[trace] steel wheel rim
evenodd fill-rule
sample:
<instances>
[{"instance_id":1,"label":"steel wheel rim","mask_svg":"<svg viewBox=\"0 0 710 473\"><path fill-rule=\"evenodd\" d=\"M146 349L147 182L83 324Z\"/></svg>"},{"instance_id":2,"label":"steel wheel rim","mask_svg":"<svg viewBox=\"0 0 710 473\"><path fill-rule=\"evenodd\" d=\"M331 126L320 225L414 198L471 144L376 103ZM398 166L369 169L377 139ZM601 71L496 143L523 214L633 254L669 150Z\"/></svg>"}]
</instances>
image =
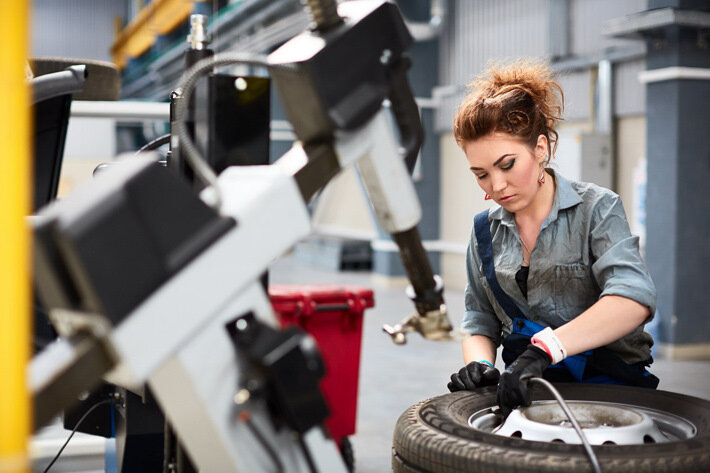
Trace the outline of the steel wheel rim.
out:
<instances>
[{"instance_id":1,"label":"steel wheel rim","mask_svg":"<svg viewBox=\"0 0 710 473\"><path fill-rule=\"evenodd\" d=\"M657 409L623 403L588 401L568 401L569 405L577 409L580 404L591 405L599 409L605 409L615 414L626 413L628 418L617 426L609 425L604 433L597 432L594 426L586 422L585 433L593 445L640 445L672 442L685 440L695 437L697 433L697 427L689 420L677 415ZM554 442L573 444L581 443L573 429L565 426L550 428L551 424L541 426L540 419L533 415L522 421L518 417L525 417L524 410L517 410L508 417L513 423L510 430L502 423L493 410L497 409L493 406L473 413L468 419L468 426L472 429L505 437L515 437L531 441ZM557 403L554 401L534 401L530 409Z\"/></svg>"}]
</instances>

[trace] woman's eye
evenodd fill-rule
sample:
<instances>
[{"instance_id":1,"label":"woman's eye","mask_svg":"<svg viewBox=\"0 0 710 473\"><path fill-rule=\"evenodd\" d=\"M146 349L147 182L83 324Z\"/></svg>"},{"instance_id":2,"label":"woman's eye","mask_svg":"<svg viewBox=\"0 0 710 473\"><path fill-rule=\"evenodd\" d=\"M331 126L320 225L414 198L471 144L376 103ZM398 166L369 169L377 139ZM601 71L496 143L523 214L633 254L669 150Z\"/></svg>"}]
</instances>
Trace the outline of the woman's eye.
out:
<instances>
[{"instance_id":1,"label":"woman's eye","mask_svg":"<svg viewBox=\"0 0 710 473\"><path fill-rule=\"evenodd\" d=\"M510 169L514 166L515 162L515 159L512 159L512 160L502 165L501 164L501 169L505 170L509 170Z\"/></svg>"},{"instance_id":2,"label":"woman's eye","mask_svg":"<svg viewBox=\"0 0 710 473\"><path fill-rule=\"evenodd\" d=\"M485 179L483 178L487 177L487 173L483 173L485 174L475 174L475 175L478 180Z\"/></svg>"}]
</instances>

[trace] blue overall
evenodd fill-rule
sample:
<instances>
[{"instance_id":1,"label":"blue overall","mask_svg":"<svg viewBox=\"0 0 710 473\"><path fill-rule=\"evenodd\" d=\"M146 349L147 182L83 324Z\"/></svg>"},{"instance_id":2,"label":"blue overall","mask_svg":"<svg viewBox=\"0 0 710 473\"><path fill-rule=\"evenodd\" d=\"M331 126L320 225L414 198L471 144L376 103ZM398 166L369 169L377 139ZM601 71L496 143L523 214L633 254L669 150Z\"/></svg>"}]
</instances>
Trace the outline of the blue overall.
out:
<instances>
[{"instance_id":1,"label":"blue overall","mask_svg":"<svg viewBox=\"0 0 710 473\"><path fill-rule=\"evenodd\" d=\"M602 347L565 358L558 364L550 365L543 375L547 380L558 381L630 385L653 388L657 387L659 380L645 369L645 363L629 365L611 350ZM503 359L507 366L515 360L529 345L531 337L546 327L527 319L512 299L503 291L496 278L493 256L492 243L488 218L488 209L475 216L474 223L475 234L484 274L492 292L501 307L513 321L512 333L503 340Z\"/></svg>"}]
</instances>

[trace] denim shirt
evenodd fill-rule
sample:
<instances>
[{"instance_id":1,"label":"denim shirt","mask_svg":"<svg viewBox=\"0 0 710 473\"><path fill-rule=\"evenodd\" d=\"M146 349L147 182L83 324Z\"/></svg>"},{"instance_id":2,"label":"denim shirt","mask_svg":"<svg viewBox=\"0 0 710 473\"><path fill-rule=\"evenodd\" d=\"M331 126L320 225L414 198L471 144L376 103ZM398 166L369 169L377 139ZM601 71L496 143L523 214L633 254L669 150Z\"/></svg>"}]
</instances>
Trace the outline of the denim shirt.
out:
<instances>
[{"instance_id":1,"label":"denim shirt","mask_svg":"<svg viewBox=\"0 0 710 473\"><path fill-rule=\"evenodd\" d=\"M496 275L501 288L513 299L527 319L545 326L558 327L575 318L605 295L616 295L628 298L648 307L652 316L655 312L656 296L654 285L639 251L638 237L631 234L620 197L610 190L588 183L570 181L549 169L556 183L552 209L543 222L530 260L527 300L523 295L515 280L515 274L520 268L522 260L521 242L513 214L498 206L489 211L489 217ZM465 292L465 312L461 327L472 334L486 335L498 346L504 337L511 333L512 321L499 305L490 288L483 272L475 235L473 230L467 251L467 272L468 282ZM628 363L644 362L650 358L650 349L654 341L640 326L628 335L607 346Z\"/></svg>"}]
</instances>

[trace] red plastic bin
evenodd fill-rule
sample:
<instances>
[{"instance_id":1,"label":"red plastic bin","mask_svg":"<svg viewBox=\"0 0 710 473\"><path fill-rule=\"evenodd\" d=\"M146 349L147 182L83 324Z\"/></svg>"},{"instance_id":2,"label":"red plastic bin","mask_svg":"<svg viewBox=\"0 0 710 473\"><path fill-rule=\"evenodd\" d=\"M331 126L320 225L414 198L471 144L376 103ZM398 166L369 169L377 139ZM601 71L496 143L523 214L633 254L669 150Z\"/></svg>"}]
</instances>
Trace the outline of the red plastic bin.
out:
<instances>
[{"instance_id":1,"label":"red plastic bin","mask_svg":"<svg viewBox=\"0 0 710 473\"><path fill-rule=\"evenodd\" d=\"M374 307L373 290L352 286L308 285L270 285L269 290L270 300L282 326L295 325L305 330L315 339L324 362L326 373L321 382L321 388L331 413L326 423L335 442L339 445L342 439L355 433L363 315L366 308Z\"/></svg>"}]
</instances>

